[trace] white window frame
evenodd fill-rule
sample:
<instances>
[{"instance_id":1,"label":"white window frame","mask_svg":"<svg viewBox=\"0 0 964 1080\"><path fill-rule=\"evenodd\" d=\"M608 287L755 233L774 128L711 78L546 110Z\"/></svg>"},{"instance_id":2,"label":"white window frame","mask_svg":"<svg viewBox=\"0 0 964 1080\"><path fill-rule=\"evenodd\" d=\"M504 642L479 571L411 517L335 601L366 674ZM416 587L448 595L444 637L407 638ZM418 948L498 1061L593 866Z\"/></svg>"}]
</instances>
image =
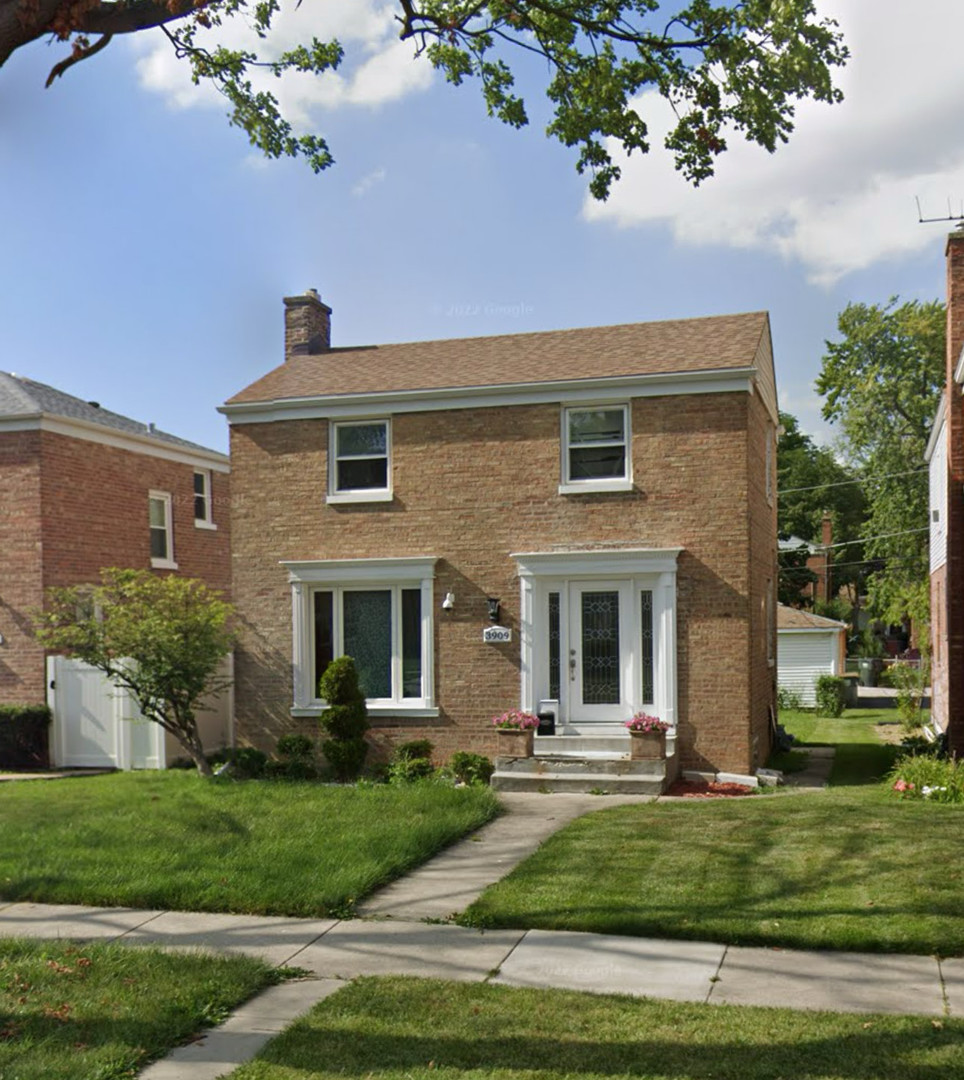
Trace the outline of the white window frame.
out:
<instances>
[{"instance_id":1,"label":"white window frame","mask_svg":"<svg viewBox=\"0 0 964 1080\"><path fill-rule=\"evenodd\" d=\"M154 527L150 521L150 504L154 501L162 502L165 522L164 527L167 540L167 556L162 558L151 556L151 567L157 569L168 569L177 570L178 566L174 558L173 502L171 492L157 490L149 490L149 512L148 516L149 534Z\"/></svg>"},{"instance_id":2,"label":"white window frame","mask_svg":"<svg viewBox=\"0 0 964 1080\"><path fill-rule=\"evenodd\" d=\"M292 594L293 660L293 703L292 716L318 716L328 707L313 685L314 647L313 597L316 592L331 591L336 594L334 608L335 631L334 656L340 655L340 597L345 591L392 589L394 632L393 639L393 682L398 695L402 692L400 675L401 655L401 590L416 588L421 589L421 638L422 698L368 699L368 716L438 717L439 713L434 697L434 578L435 556L408 559L321 560L306 562L282 562L288 571Z\"/></svg>"},{"instance_id":3,"label":"white window frame","mask_svg":"<svg viewBox=\"0 0 964 1080\"><path fill-rule=\"evenodd\" d=\"M580 494L595 492L629 491L633 489L632 474L632 453L631 410L628 402L598 402L600 403L565 406L561 409L561 456L559 494ZM624 440L624 475L620 477L581 479L573 479L570 474L570 415L579 412L592 412L602 410L614 411L621 410L623 414ZM590 447L594 444L588 443L579 446ZM615 444L605 443L610 446Z\"/></svg>"},{"instance_id":4,"label":"white window frame","mask_svg":"<svg viewBox=\"0 0 964 1080\"><path fill-rule=\"evenodd\" d=\"M204 491L200 493L193 489L193 496L192 511L194 515L194 524L196 528L216 530L217 526L213 520L212 474L211 470L196 467L193 472L192 485L198 476L202 477ZM197 499L204 499L205 516L201 518L197 517L196 512Z\"/></svg>"},{"instance_id":5,"label":"white window frame","mask_svg":"<svg viewBox=\"0 0 964 1080\"><path fill-rule=\"evenodd\" d=\"M328 483L326 502L333 503L388 502L393 499L392 480L393 469L392 456L392 426L390 417L380 417L359 418L348 421L329 422ZM382 488L369 488L337 490L337 433L340 428L358 427L373 424L384 424L386 434L386 486Z\"/></svg>"}]
</instances>

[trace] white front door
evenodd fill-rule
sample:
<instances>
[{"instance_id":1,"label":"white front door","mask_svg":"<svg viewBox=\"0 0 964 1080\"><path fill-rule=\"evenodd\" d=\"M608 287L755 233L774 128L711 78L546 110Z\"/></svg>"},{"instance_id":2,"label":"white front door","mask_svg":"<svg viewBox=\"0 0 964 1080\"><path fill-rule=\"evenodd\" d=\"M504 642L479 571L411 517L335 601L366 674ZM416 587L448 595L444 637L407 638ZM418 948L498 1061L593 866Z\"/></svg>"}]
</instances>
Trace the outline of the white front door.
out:
<instances>
[{"instance_id":1,"label":"white front door","mask_svg":"<svg viewBox=\"0 0 964 1080\"><path fill-rule=\"evenodd\" d=\"M631 582L623 580L599 581L573 581L568 584L568 720L570 724L593 723L620 723L629 717L634 696L632 689L637 645L632 616L633 610Z\"/></svg>"}]
</instances>

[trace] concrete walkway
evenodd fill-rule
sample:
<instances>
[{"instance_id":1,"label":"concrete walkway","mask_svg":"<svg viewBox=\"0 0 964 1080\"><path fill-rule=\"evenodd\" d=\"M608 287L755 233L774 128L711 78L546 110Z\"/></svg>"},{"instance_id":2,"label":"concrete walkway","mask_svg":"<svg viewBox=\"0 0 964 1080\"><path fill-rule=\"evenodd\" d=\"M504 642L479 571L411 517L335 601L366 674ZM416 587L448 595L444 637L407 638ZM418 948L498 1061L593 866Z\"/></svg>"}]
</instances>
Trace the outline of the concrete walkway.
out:
<instances>
[{"instance_id":1,"label":"concrete walkway","mask_svg":"<svg viewBox=\"0 0 964 1080\"><path fill-rule=\"evenodd\" d=\"M707 942L668 941L567 932L506 930L479 931L441 922L469 904L486 887L535 850L548 835L581 814L623 803L654 801L640 796L504 794L507 813L409 876L369 898L356 920L300 919L0 902L0 936L108 942L256 955L270 964L300 967L310 976L274 987L245 1004L226 1023L144 1070L141 1080L213 1080L251 1058L269 1038L355 976L397 974L602 993L620 993L702 1003L777 1006L845 1012L964 1016L964 958L945 960L928 957L733 947ZM826 782L832 754L813 754L807 770L794 776L797 786L814 789Z\"/></svg>"}]
</instances>

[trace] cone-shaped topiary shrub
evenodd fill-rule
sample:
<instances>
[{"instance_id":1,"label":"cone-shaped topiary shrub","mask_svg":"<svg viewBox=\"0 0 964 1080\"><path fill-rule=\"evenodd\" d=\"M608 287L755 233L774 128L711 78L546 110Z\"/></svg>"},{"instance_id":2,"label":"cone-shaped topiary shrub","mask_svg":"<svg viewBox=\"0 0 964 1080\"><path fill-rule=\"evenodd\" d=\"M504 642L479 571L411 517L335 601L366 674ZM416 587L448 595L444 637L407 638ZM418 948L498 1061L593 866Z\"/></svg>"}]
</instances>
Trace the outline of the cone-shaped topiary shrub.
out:
<instances>
[{"instance_id":1,"label":"cone-shaped topiary shrub","mask_svg":"<svg viewBox=\"0 0 964 1080\"><path fill-rule=\"evenodd\" d=\"M361 772L368 749L364 734L369 727L364 696L358 684L358 676L352 657L340 656L330 663L319 681L319 695L329 704L321 719L322 726L331 737L322 744L322 751L335 773L337 779L344 782L356 779Z\"/></svg>"}]
</instances>

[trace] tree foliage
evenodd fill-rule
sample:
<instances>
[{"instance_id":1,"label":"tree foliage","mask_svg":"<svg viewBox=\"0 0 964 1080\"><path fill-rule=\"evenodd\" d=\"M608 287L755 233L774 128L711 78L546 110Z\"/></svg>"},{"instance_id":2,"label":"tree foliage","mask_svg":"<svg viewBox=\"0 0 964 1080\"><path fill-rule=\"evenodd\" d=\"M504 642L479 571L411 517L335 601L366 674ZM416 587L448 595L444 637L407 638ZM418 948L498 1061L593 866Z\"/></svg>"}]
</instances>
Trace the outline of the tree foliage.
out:
<instances>
[{"instance_id":1,"label":"tree foliage","mask_svg":"<svg viewBox=\"0 0 964 1080\"><path fill-rule=\"evenodd\" d=\"M671 103L677 122L665 141L678 169L694 184L712 175L716 157L726 149L729 130L772 151L793 131L795 102L805 97L833 103L842 97L833 82L833 69L846 61L847 51L834 21L817 17L814 0L684 0L680 5L658 0L394 0L399 36L414 42L416 53L455 85L475 79L489 114L517 129L529 123L527 107L516 85L526 58L539 61L525 70L545 73L545 92L553 112L546 133L578 151L577 169L592 172L592 195L604 199L621 172L605 142L610 138L626 152L649 151L649 131L638 96L650 89ZM0 0L0 67L18 46L49 33L72 44L72 53L53 69L47 84L73 64L101 50L116 35L161 26L176 53L190 65L194 82L210 81L229 102L229 118L269 157L302 156L316 172L334 162L327 143L319 134L296 134L271 90L255 89L251 78L260 68L277 77L289 71L322 75L339 67L345 55L339 41L313 38L281 53L271 47L272 23L280 9L280 0ZM244 18L262 43L257 51L212 44L225 20Z\"/></svg>"},{"instance_id":2,"label":"tree foliage","mask_svg":"<svg viewBox=\"0 0 964 1080\"><path fill-rule=\"evenodd\" d=\"M853 480L852 472L842 466L830 448L818 446L809 435L801 431L797 419L789 413L780 412L781 433L777 449L778 500L778 531L781 541L796 537L811 546L822 543L822 525L824 516L829 513L832 523L833 549L831 555L831 596L835 596L841 587L856 585L861 555L860 535L866 511L861 485ZM780 550L780 602L799 605L801 590L815 580L815 575L806 568L806 559L810 552L808 547Z\"/></svg>"},{"instance_id":3,"label":"tree foliage","mask_svg":"<svg viewBox=\"0 0 964 1080\"><path fill-rule=\"evenodd\" d=\"M203 698L224 691L230 682L218 674L219 663L233 648L235 637L228 624L233 609L201 581L173 576L159 577L149 571L111 568L102 571L102 583L95 587L79 586L49 589L46 609L39 617L36 637L46 648L73 656L101 670L117 686L130 692L144 718L155 722L176 739L203 775L211 775L198 732L196 713Z\"/></svg>"},{"instance_id":4,"label":"tree foliage","mask_svg":"<svg viewBox=\"0 0 964 1080\"><path fill-rule=\"evenodd\" d=\"M850 465L862 475L868 511L862 528L866 558L878 561L867 582L871 611L878 617L895 624L907 615L924 622L928 614L928 483L924 455L945 377L945 307L941 301L900 303L895 298L885 305L850 304L838 318L839 341L828 342L816 388L825 398L823 417L838 424L842 434L840 446Z\"/></svg>"}]
</instances>

